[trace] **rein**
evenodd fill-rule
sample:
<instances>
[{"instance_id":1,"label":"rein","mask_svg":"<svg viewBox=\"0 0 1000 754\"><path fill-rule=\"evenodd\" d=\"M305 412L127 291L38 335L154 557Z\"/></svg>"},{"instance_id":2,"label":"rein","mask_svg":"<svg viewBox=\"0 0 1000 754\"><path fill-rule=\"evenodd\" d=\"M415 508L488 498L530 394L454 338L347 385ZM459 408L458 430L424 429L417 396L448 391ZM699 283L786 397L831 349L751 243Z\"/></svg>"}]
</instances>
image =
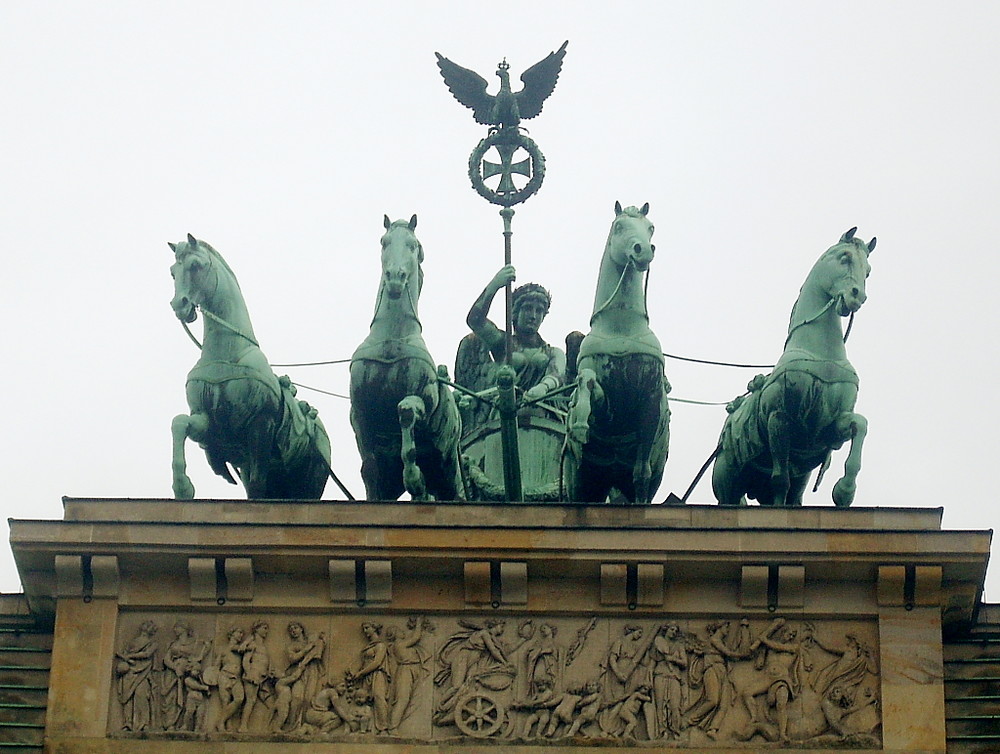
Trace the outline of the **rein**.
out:
<instances>
[{"instance_id":1,"label":"rein","mask_svg":"<svg viewBox=\"0 0 1000 754\"><path fill-rule=\"evenodd\" d=\"M604 303L595 309L590 319L591 326L595 318L606 310L615 298L621 288L626 273L630 267L634 268L634 262L630 259L627 264L623 266L623 270L615 289ZM644 281L643 294L643 313L648 323L648 306L647 301L648 293L649 271L647 270Z\"/></svg>"},{"instance_id":2,"label":"rein","mask_svg":"<svg viewBox=\"0 0 1000 754\"><path fill-rule=\"evenodd\" d=\"M834 303L837 299L831 298L824 307L823 307L814 315L796 324L790 328L784 344L786 347L792 335L799 328L812 323L819 319ZM855 312L851 312L849 316L849 321L842 341L846 343L853 327Z\"/></svg>"},{"instance_id":3,"label":"rein","mask_svg":"<svg viewBox=\"0 0 1000 754\"><path fill-rule=\"evenodd\" d=\"M239 330L239 329L214 313L196 304L196 307L206 318L211 319L220 325L246 340L256 347L260 348L259 344L255 339ZM197 339L190 329L187 322L182 321L182 326L189 337L199 350L203 350L203 345Z\"/></svg>"},{"instance_id":4,"label":"rein","mask_svg":"<svg viewBox=\"0 0 1000 754\"><path fill-rule=\"evenodd\" d=\"M252 337L243 332L235 326L230 323L199 304L194 304L195 308L201 312L205 318L210 319L240 337L246 340L256 347L260 349L259 343ZM214 297L218 291L219 287L219 275L218 271L214 269L216 257L212 254L208 254L208 268L214 273L215 281L215 287L210 297ZM197 339L188 327L188 323L181 321L186 333L199 349L203 351L203 345ZM223 262L222 266L224 267L232 274L227 265Z\"/></svg>"},{"instance_id":5,"label":"rein","mask_svg":"<svg viewBox=\"0 0 1000 754\"><path fill-rule=\"evenodd\" d=\"M422 324L416 312L416 305L414 301L412 290L409 279L406 284L406 293L410 310L408 314L411 319L417 323L418 331L422 333ZM378 317L379 310L383 299L384 285L380 285L377 296L374 314L369 326L370 328L374 326Z\"/></svg>"}]
</instances>

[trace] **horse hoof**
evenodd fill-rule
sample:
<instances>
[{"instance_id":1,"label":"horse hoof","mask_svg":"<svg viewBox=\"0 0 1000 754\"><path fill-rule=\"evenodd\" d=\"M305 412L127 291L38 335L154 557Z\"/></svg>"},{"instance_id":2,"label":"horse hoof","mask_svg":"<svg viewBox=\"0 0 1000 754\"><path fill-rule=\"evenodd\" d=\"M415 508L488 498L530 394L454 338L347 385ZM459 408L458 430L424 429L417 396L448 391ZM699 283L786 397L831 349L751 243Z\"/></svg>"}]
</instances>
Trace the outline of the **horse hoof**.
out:
<instances>
[{"instance_id":1,"label":"horse hoof","mask_svg":"<svg viewBox=\"0 0 1000 754\"><path fill-rule=\"evenodd\" d=\"M589 434L589 423L578 423L569 426L567 431L570 438L575 442L581 445L585 445L587 442Z\"/></svg>"},{"instance_id":2,"label":"horse hoof","mask_svg":"<svg viewBox=\"0 0 1000 754\"><path fill-rule=\"evenodd\" d=\"M841 479L835 485L833 491L833 501L837 507L849 507L853 502L856 492L856 485L852 483L848 483Z\"/></svg>"},{"instance_id":3,"label":"horse hoof","mask_svg":"<svg viewBox=\"0 0 1000 754\"><path fill-rule=\"evenodd\" d=\"M195 489L189 478L185 477L175 479L172 489L176 500L193 500L195 495Z\"/></svg>"}]
</instances>

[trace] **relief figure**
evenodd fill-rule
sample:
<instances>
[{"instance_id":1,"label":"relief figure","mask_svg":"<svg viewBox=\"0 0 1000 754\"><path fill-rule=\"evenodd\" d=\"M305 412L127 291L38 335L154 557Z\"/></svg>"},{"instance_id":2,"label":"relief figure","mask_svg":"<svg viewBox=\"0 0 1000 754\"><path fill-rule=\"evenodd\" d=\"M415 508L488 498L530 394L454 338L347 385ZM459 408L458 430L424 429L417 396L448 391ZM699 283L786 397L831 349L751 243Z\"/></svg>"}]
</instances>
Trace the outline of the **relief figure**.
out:
<instances>
[{"instance_id":1,"label":"relief figure","mask_svg":"<svg viewBox=\"0 0 1000 754\"><path fill-rule=\"evenodd\" d=\"M242 680L242 646L245 636L244 631L238 627L231 627L227 634L227 646L216 655L212 663L205 671L205 679L209 686L217 686L220 711L214 727L214 731L223 732L227 731L227 723L242 707L245 696Z\"/></svg>"},{"instance_id":2,"label":"relief figure","mask_svg":"<svg viewBox=\"0 0 1000 754\"><path fill-rule=\"evenodd\" d=\"M200 660L191 659L184 661L184 675L181 681L184 689L185 696L180 729L185 731L200 732L206 730L207 702L211 687L205 683L202 677L202 666Z\"/></svg>"},{"instance_id":3,"label":"relief figure","mask_svg":"<svg viewBox=\"0 0 1000 754\"><path fill-rule=\"evenodd\" d=\"M242 680L244 699L239 728L239 733L247 732L252 714L258 700L266 700L270 695L270 691L265 685L273 676L270 656L265 643L269 630L269 625L266 621L258 620L253 624L250 637L241 644L238 651L242 654Z\"/></svg>"},{"instance_id":4,"label":"relief figure","mask_svg":"<svg viewBox=\"0 0 1000 754\"><path fill-rule=\"evenodd\" d=\"M186 620L177 620L173 628L175 637L165 650L162 661L164 669L162 678L163 712L162 724L165 730L174 730L181 726L182 718L184 714L186 689L184 680L189 671L190 662L201 662L208 650L208 643L195 640L194 631Z\"/></svg>"},{"instance_id":5,"label":"relief figure","mask_svg":"<svg viewBox=\"0 0 1000 754\"><path fill-rule=\"evenodd\" d=\"M654 704L657 714L657 731L650 733L650 738L678 738L684 726L682 721L681 712L686 703L688 660L683 636L677 623L669 623L660 627L650 650L653 661L653 688Z\"/></svg>"},{"instance_id":6,"label":"relief figure","mask_svg":"<svg viewBox=\"0 0 1000 754\"><path fill-rule=\"evenodd\" d=\"M154 692L155 687L153 674L158 648L155 638L158 628L155 622L143 621L136 635L120 652L116 652L115 673L117 680L117 698L122 707L124 730L135 732L153 729L158 721L156 709L159 700Z\"/></svg>"},{"instance_id":7,"label":"relief figure","mask_svg":"<svg viewBox=\"0 0 1000 754\"><path fill-rule=\"evenodd\" d=\"M275 681L275 690L277 697L271 720L271 730L275 732L283 730L293 730L301 725L306 703L315 696L320 687L325 671L322 657L326 647L325 636L322 632L310 639L302 623L294 620L286 626L290 642L285 651L289 662L284 674Z\"/></svg>"},{"instance_id":8,"label":"relief figure","mask_svg":"<svg viewBox=\"0 0 1000 754\"><path fill-rule=\"evenodd\" d=\"M372 706L372 721L376 733L385 733L389 727L389 700L391 677L389 669L388 645L382 635L382 625L366 621L362 626L362 631L368 643L361 653L361 664L356 671L346 671L345 676L349 687L355 687L361 690ZM361 698L355 695L356 701Z\"/></svg>"},{"instance_id":9,"label":"relief figure","mask_svg":"<svg viewBox=\"0 0 1000 754\"><path fill-rule=\"evenodd\" d=\"M623 637L612 644L606 661L602 668L606 701L605 708L599 716L599 723L603 732L611 736L622 737L626 728L630 737L637 726L628 726L633 710L642 712L648 737L656 732L656 713L652 696L648 693L653 687L652 669L648 652L655 635L645 638L643 628L637 625L626 625L623 629Z\"/></svg>"},{"instance_id":10,"label":"relief figure","mask_svg":"<svg viewBox=\"0 0 1000 754\"><path fill-rule=\"evenodd\" d=\"M435 626L426 618L410 617L404 630L391 629L390 658L393 664L391 710L389 717L389 733L396 733L403 721L407 719L412 712L412 705L418 685L429 673L428 664L431 653L420 644L425 634L433 633Z\"/></svg>"}]
</instances>

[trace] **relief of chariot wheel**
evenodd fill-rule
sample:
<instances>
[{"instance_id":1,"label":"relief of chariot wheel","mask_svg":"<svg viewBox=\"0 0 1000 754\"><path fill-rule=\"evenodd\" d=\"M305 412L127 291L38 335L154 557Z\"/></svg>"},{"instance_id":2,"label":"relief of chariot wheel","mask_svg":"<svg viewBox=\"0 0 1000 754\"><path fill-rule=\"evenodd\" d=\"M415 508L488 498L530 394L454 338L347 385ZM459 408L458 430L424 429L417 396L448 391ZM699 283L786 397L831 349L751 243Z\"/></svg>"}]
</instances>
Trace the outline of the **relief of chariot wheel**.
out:
<instances>
[{"instance_id":1,"label":"relief of chariot wheel","mask_svg":"<svg viewBox=\"0 0 1000 754\"><path fill-rule=\"evenodd\" d=\"M494 204L509 207L522 202L538 191L544 178L545 170L544 156L534 141L514 127L496 129L482 140L469 157L469 175L473 188L484 198ZM495 190L487 185L486 181L499 175L499 182ZM498 163L484 159L492 149L498 156ZM527 181L519 188L514 175L527 177Z\"/></svg>"},{"instance_id":2,"label":"relief of chariot wheel","mask_svg":"<svg viewBox=\"0 0 1000 754\"><path fill-rule=\"evenodd\" d=\"M491 694L478 691L465 696L456 704L454 716L457 727L466 735L477 738L486 738L498 731L504 721L505 711L499 700Z\"/></svg>"}]
</instances>

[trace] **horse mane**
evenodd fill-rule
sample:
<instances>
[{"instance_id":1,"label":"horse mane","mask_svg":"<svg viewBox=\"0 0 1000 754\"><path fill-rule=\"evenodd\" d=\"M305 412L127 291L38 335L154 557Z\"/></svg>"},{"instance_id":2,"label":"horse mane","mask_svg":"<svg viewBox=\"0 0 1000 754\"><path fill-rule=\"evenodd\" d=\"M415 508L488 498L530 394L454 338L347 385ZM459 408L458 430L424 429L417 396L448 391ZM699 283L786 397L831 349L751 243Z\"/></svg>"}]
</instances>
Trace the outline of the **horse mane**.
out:
<instances>
[{"instance_id":1,"label":"horse mane","mask_svg":"<svg viewBox=\"0 0 1000 754\"><path fill-rule=\"evenodd\" d=\"M205 241L198 239L197 242L199 247L203 248L216 260L221 264L224 269L228 272L237 288L241 292L241 288L237 277L232 269L228 264L220 253L212 246Z\"/></svg>"},{"instance_id":2,"label":"horse mane","mask_svg":"<svg viewBox=\"0 0 1000 754\"><path fill-rule=\"evenodd\" d=\"M624 214L634 218L639 218L645 216L640 209L634 206L628 206L622 210L621 214Z\"/></svg>"}]
</instances>

